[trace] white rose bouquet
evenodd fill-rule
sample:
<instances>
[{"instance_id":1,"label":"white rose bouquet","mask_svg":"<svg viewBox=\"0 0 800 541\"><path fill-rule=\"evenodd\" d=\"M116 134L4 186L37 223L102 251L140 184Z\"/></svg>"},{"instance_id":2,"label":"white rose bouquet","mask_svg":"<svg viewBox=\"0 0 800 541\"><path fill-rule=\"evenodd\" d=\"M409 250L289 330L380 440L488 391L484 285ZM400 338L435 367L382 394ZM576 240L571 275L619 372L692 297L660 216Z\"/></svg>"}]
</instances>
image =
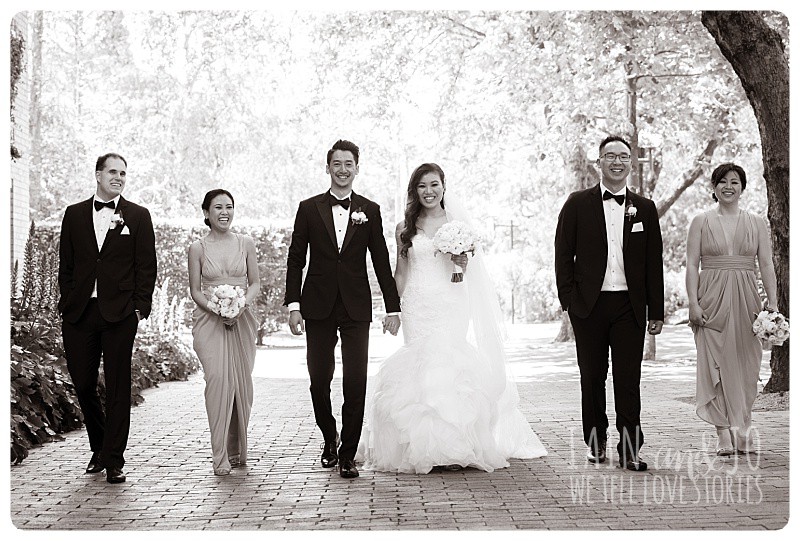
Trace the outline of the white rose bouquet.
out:
<instances>
[{"instance_id":1,"label":"white rose bouquet","mask_svg":"<svg viewBox=\"0 0 800 541\"><path fill-rule=\"evenodd\" d=\"M208 301L208 309L224 318L231 318L237 316L246 303L244 290L241 287L224 284L211 289L211 295Z\"/></svg>"},{"instance_id":2,"label":"white rose bouquet","mask_svg":"<svg viewBox=\"0 0 800 541\"><path fill-rule=\"evenodd\" d=\"M435 247L437 252L459 255L474 251L479 241L478 235L465 223L461 221L452 221L444 224L440 227L433 239ZM458 265L454 264L454 270L451 279L452 282L459 282L463 281L463 269Z\"/></svg>"},{"instance_id":3,"label":"white rose bouquet","mask_svg":"<svg viewBox=\"0 0 800 541\"><path fill-rule=\"evenodd\" d=\"M757 316L753 323L752 328L755 335L762 341L771 345L781 346L789 336L789 322L787 318L779 312L774 311L762 310Z\"/></svg>"}]
</instances>

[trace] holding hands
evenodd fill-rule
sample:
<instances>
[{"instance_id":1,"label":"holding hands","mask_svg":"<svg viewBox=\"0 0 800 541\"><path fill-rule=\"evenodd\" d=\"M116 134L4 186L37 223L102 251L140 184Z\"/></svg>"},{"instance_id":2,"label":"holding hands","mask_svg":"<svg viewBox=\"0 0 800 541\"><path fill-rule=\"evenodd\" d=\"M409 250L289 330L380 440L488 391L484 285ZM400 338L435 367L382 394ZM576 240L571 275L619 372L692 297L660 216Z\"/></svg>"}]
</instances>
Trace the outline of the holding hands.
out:
<instances>
[{"instance_id":1,"label":"holding hands","mask_svg":"<svg viewBox=\"0 0 800 541\"><path fill-rule=\"evenodd\" d=\"M387 315L383 321L383 329L384 335L387 331L394 336L396 336L400 327L400 319L398 315Z\"/></svg>"}]
</instances>

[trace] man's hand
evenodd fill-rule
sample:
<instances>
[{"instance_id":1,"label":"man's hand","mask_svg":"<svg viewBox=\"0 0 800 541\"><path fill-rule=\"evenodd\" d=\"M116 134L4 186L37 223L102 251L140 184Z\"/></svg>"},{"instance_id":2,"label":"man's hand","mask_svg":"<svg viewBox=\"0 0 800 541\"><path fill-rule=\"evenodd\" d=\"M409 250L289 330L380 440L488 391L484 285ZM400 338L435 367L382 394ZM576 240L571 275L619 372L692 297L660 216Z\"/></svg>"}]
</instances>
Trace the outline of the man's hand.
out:
<instances>
[{"instance_id":1,"label":"man's hand","mask_svg":"<svg viewBox=\"0 0 800 541\"><path fill-rule=\"evenodd\" d=\"M648 323L648 333L652 335L657 335L661 333L663 325L663 321L659 320L649 320Z\"/></svg>"},{"instance_id":2,"label":"man's hand","mask_svg":"<svg viewBox=\"0 0 800 541\"><path fill-rule=\"evenodd\" d=\"M401 324L399 316L395 315L389 315L384 318L383 323L383 332L390 332L394 336L396 336Z\"/></svg>"},{"instance_id":3,"label":"man's hand","mask_svg":"<svg viewBox=\"0 0 800 541\"><path fill-rule=\"evenodd\" d=\"M302 335L304 331L304 322L301 314L299 310L291 310L289 317L289 326L291 331L293 335Z\"/></svg>"}]
</instances>

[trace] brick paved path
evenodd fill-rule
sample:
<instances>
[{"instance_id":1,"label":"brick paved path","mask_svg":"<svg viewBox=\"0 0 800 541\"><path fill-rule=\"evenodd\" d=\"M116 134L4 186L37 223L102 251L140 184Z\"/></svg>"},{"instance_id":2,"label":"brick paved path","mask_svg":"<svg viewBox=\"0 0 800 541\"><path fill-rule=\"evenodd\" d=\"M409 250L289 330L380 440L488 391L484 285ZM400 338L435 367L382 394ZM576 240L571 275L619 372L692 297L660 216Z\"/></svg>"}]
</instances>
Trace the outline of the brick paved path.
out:
<instances>
[{"instance_id":1,"label":"brick paved path","mask_svg":"<svg viewBox=\"0 0 800 541\"><path fill-rule=\"evenodd\" d=\"M133 409L131 436L126 456L128 483L110 486L102 475L86 476L82 472L89 455L85 431L69 433L65 440L33 449L27 459L10 471L10 507L12 524L21 529L233 529L237 530L374 529L555 529L782 529L789 514L789 411L755 411L754 422L759 430L762 453L746 458L719 460L713 455L714 431L695 416L691 400L694 390L691 336L687 329L668 327L659 342L661 362L645 363L643 375L643 424L647 441L642 453L651 465L647 473L631 473L608 464L597 467L586 463L580 433L579 388L573 345L553 344L549 332L518 337L509 343L509 354L519 382L522 409L550 452L546 458L512 462L510 467L490 473L472 470L415 475L363 472L358 480L346 480L318 465L320 438L314 423L305 377L256 377L248 466L227 477L212 476L202 377L164 385L145 394L146 403ZM281 366L302 366L302 348L260 350L256 374L281 373ZM341 406L341 381L334 380L335 410ZM613 413L613 398L609 381L609 411ZM382 353L378 335L375 350Z\"/></svg>"}]
</instances>

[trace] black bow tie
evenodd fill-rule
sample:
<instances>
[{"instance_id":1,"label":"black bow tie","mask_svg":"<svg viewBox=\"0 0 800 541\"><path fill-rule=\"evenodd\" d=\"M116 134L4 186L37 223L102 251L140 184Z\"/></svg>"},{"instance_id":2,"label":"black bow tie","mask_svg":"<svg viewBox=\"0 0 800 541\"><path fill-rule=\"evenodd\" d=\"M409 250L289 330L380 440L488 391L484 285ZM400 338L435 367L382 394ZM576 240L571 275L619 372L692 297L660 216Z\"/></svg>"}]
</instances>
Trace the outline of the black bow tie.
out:
<instances>
[{"instance_id":1,"label":"black bow tie","mask_svg":"<svg viewBox=\"0 0 800 541\"><path fill-rule=\"evenodd\" d=\"M613 195L610 191L606 190L603 194L603 200L605 201L606 200L613 199L621 206L624 204L625 200L625 195L623 194L617 195Z\"/></svg>"},{"instance_id":2,"label":"black bow tie","mask_svg":"<svg viewBox=\"0 0 800 541\"><path fill-rule=\"evenodd\" d=\"M96 211L100 211L103 207L107 207L113 209L111 210L115 209L115 202L112 200L104 203L97 200L94 201L94 206Z\"/></svg>"},{"instance_id":3,"label":"black bow tie","mask_svg":"<svg viewBox=\"0 0 800 541\"><path fill-rule=\"evenodd\" d=\"M349 209L350 204L351 202L349 198L341 199L337 198L331 194L329 194L329 202L332 207L336 205L341 205L345 209Z\"/></svg>"}]
</instances>

